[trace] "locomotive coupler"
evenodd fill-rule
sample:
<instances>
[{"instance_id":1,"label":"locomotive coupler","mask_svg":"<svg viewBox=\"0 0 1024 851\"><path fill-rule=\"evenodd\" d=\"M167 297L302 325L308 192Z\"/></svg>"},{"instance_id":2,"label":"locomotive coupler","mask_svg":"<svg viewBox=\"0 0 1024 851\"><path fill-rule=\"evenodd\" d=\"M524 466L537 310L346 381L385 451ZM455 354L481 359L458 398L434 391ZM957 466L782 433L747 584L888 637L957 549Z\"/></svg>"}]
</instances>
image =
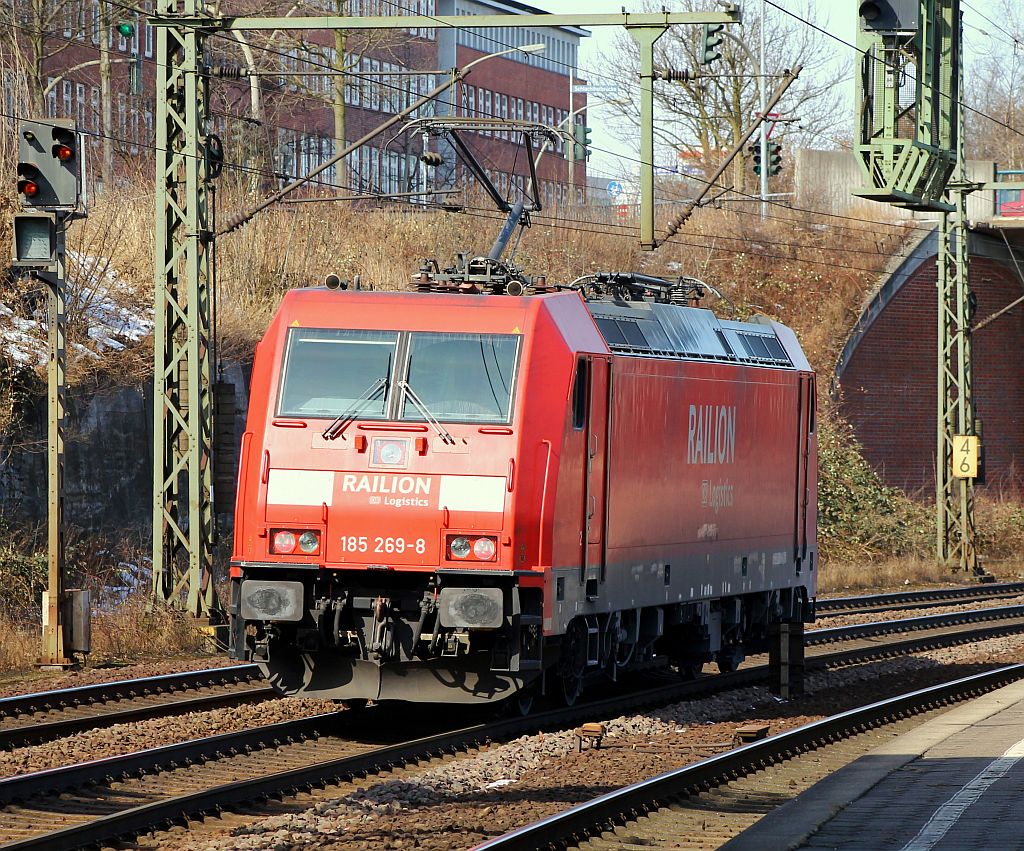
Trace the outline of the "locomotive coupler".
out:
<instances>
[{"instance_id":1,"label":"locomotive coupler","mask_svg":"<svg viewBox=\"0 0 1024 851\"><path fill-rule=\"evenodd\" d=\"M272 624L268 624L257 636L254 642L252 652L252 661L257 663L269 661L270 655L269 647L272 641L277 640L280 636L279 630Z\"/></svg>"},{"instance_id":2,"label":"locomotive coupler","mask_svg":"<svg viewBox=\"0 0 1024 851\"><path fill-rule=\"evenodd\" d=\"M373 606L373 620L371 630L371 639L368 650L380 660L386 660L392 657L394 648L393 635L394 626L391 617L392 601L383 597L377 597Z\"/></svg>"}]
</instances>

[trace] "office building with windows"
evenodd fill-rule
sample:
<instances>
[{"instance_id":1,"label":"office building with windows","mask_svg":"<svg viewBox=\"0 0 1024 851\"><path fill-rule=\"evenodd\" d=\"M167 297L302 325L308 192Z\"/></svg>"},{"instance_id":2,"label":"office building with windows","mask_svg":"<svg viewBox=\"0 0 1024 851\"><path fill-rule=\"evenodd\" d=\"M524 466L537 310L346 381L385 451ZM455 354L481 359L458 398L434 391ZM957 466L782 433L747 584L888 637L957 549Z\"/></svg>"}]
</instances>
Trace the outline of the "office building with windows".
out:
<instances>
[{"instance_id":1,"label":"office building with windows","mask_svg":"<svg viewBox=\"0 0 1024 851\"><path fill-rule=\"evenodd\" d=\"M340 40L330 31L250 33L248 56L228 34L213 34L207 41L206 65L211 69L209 128L223 139L227 166L266 186L305 174L334 155L341 145L360 137L431 90L449 70L518 45L544 43L545 51L533 54L511 53L482 60L463 81L417 112L417 116L444 115L479 116L536 121L555 127L585 122L585 94L573 95L580 39L589 33L576 27L518 28L409 28L365 33L350 31ZM113 175L150 173L155 137L156 30L126 5L114 7L111 16L101 14L101 0L60 0L61 24L43 41L45 79L34 81L17 69L27 67L25 33L33 28L31 6L27 0L14 0L10 35L21 47L0 43L0 74L4 83L4 114L31 117L40 102L47 116L74 118L90 138L90 174L97 179L103 171L99 158L113 154ZM348 156L343 166L324 173L313 190L329 194L360 192L387 194L422 190L421 135L413 132L393 139L394 127ZM467 15L544 13L514 0L348 0L341 4L348 15ZM525 153L514 133L491 130L466 133L466 140L497 186L511 195L529 174ZM539 166L540 189L546 208L565 199L572 184L582 200L586 184L585 163L569 164L564 144L545 151ZM298 15L338 14L340 0L304 0ZM104 40L111 63L109 99L100 81L98 61ZM451 163L433 178L431 188L462 176ZM257 71L251 79L240 79L231 71ZM152 12L153 0L141 0L137 8Z\"/></svg>"}]
</instances>

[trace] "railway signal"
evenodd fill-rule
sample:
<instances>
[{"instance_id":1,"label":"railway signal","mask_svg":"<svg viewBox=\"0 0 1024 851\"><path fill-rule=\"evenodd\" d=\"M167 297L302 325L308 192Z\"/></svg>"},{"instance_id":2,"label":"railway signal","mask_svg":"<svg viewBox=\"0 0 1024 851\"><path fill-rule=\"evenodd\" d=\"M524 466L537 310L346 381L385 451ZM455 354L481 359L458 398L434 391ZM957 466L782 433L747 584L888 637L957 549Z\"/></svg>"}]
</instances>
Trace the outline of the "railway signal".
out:
<instances>
[{"instance_id":1,"label":"railway signal","mask_svg":"<svg viewBox=\"0 0 1024 851\"><path fill-rule=\"evenodd\" d=\"M17 166L17 189L23 205L32 205L36 203L39 194L40 180L39 168L32 162L19 162Z\"/></svg>"},{"instance_id":2,"label":"railway signal","mask_svg":"<svg viewBox=\"0 0 1024 851\"><path fill-rule=\"evenodd\" d=\"M779 174L782 169L782 147L780 142L768 142L767 175L772 176ZM753 169L754 173L760 175L765 164L762 159L762 148L758 141L747 146L747 153L752 157Z\"/></svg>"},{"instance_id":3,"label":"railway signal","mask_svg":"<svg viewBox=\"0 0 1024 851\"><path fill-rule=\"evenodd\" d=\"M12 265L18 268L55 271L57 242L56 235L56 218L54 213L42 211L15 213L13 220L13 242Z\"/></svg>"},{"instance_id":4,"label":"railway signal","mask_svg":"<svg viewBox=\"0 0 1024 851\"><path fill-rule=\"evenodd\" d=\"M49 210L54 209L75 210L79 200L79 152L75 121L66 119L50 119L46 121L22 121L19 127L19 155L17 167L17 189L23 207Z\"/></svg>"},{"instance_id":5,"label":"railway signal","mask_svg":"<svg viewBox=\"0 0 1024 851\"><path fill-rule=\"evenodd\" d=\"M707 65L722 57L719 48L723 42L724 36L720 34L724 29L724 24L705 24L703 27L702 38L702 51L700 64Z\"/></svg>"},{"instance_id":6,"label":"railway signal","mask_svg":"<svg viewBox=\"0 0 1024 851\"><path fill-rule=\"evenodd\" d=\"M77 127L73 119L22 120L18 127L17 189L23 211L13 215L13 267L26 270L47 284L48 390L48 584L44 597L42 645L38 664L44 668L65 668L76 664L71 653L88 651L88 593L63 588L66 576L63 531L64 434L66 414L67 286L65 279L65 236L68 223L85 214L79 211L80 181Z\"/></svg>"}]
</instances>

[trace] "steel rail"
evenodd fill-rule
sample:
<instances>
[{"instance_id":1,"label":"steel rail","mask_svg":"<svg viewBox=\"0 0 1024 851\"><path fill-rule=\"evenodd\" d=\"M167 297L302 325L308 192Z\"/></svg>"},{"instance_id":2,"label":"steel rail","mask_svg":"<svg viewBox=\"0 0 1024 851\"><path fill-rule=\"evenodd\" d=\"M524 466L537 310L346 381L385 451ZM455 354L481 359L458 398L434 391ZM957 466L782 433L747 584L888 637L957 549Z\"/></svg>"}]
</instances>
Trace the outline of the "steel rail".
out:
<instances>
[{"instance_id":1,"label":"steel rail","mask_svg":"<svg viewBox=\"0 0 1024 851\"><path fill-rule=\"evenodd\" d=\"M305 740L324 734L340 713L327 713L303 719L280 722L238 732L231 732L99 759L4 778L0 778L0 806L28 799L41 793L52 793L94 784L98 781L144 774L252 750Z\"/></svg>"},{"instance_id":2,"label":"steel rail","mask_svg":"<svg viewBox=\"0 0 1024 851\"><path fill-rule=\"evenodd\" d=\"M809 646L859 638L872 637L900 632L909 632L990 621L1024 617L1024 606L1007 606L923 616L812 630L805 632L805 646Z\"/></svg>"},{"instance_id":3,"label":"steel rail","mask_svg":"<svg viewBox=\"0 0 1024 851\"><path fill-rule=\"evenodd\" d=\"M228 667L155 676L12 696L0 699L0 751L52 740L84 731L152 718L238 705L270 698L275 694L268 684L256 685L252 688L229 690L219 693L188 696L189 691L242 685L261 676L256 665L237 665ZM116 705L134 701L136 705Z\"/></svg>"},{"instance_id":4,"label":"steel rail","mask_svg":"<svg viewBox=\"0 0 1024 851\"><path fill-rule=\"evenodd\" d=\"M791 755L828 746L838 737L844 738L899 718L987 692L1024 678L1024 664L1017 664L926 688L844 712L758 741L614 791L476 846L474 851L535 851L539 849L564 847L595 835L612 825L624 823L678 797L697 794L786 759Z\"/></svg>"},{"instance_id":5,"label":"steel rail","mask_svg":"<svg viewBox=\"0 0 1024 851\"><path fill-rule=\"evenodd\" d=\"M174 714L232 706L271 698L275 694L268 685L239 691L181 699L165 703L152 703L105 712L31 723L0 729L0 748L9 749L51 740L83 731ZM88 702L145 696L154 682L160 685L156 693L183 688L187 685L202 687L243 680L259 672L255 665L247 665L198 672L168 675L150 679L129 680L52 692L45 692L5 699L10 702L30 709L43 701L48 708L67 705L66 696L76 707ZM804 642L809 647L894 633L939 629L954 625L1024 617L1024 607L1004 607L974 611L808 631ZM880 645L868 658L891 655L949 643L949 634L941 637ZM986 633L970 632L972 639L1003 634L1008 630L999 628ZM847 651L851 661L865 661L864 650ZM838 665L841 653L828 656ZM112 686L108 694L104 694L106 684Z\"/></svg>"},{"instance_id":6,"label":"steel rail","mask_svg":"<svg viewBox=\"0 0 1024 851\"><path fill-rule=\"evenodd\" d=\"M761 665L730 673L599 700L531 716L469 727L354 755L222 785L137 806L75 826L2 845L4 851L72 849L138 833L255 798L338 781L426 758L436 753L461 749L492 740L500 741L543 730L558 729L596 717L618 715L624 711L667 703L766 681L768 666ZM108 783L114 779L209 760L249 749L278 746L315 736L331 735L331 727L345 713L333 713L299 721L289 721L237 733L231 733L14 777L0 781L0 805L6 805L42 794L56 794L91 784ZM814 669L895 655L930 647L976 640L980 637L1024 630L1024 618L980 629L961 629L945 635L920 636L863 648L852 648L808 657L807 667Z\"/></svg>"},{"instance_id":7,"label":"steel rail","mask_svg":"<svg viewBox=\"0 0 1024 851\"><path fill-rule=\"evenodd\" d=\"M947 602L954 602L989 599L1024 594L1024 583L979 584L955 588L944 588L868 595L816 599L816 612L828 615L860 611L867 609L889 609L904 608L916 603L938 605Z\"/></svg>"},{"instance_id":8,"label":"steel rail","mask_svg":"<svg viewBox=\"0 0 1024 851\"><path fill-rule=\"evenodd\" d=\"M93 713L48 721L36 721L19 726L0 729L0 750L8 750L49 741L85 731L154 718L229 707L273 698L278 696L268 684L251 688L217 694L175 699L163 702Z\"/></svg>"},{"instance_id":9,"label":"steel rail","mask_svg":"<svg viewBox=\"0 0 1024 851\"><path fill-rule=\"evenodd\" d=\"M0 716L24 715L88 703L103 702L128 697L137 697L152 693L211 686L260 678L259 667L253 664L243 664L187 672L183 672L80 686L64 689L51 690L0 698Z\"/></svg>"}]
</instances>

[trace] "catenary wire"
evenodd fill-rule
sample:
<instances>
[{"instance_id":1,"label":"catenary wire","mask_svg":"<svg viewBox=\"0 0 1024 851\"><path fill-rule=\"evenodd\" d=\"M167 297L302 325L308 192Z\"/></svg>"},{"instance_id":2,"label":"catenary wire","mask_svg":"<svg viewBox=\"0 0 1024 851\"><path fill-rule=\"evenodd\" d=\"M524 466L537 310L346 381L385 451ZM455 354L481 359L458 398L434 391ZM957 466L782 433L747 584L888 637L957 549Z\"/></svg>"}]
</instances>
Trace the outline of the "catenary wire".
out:
<instances>
[{"instance_id":1,"label":"catenary wire","mask_svg":"<svg viewBox=\"0 0 1024 851\"><path fill-rule=\"evenodd\" d=\"M692 233L693 237L704 237L711 240L746 241L781 248L789 248L810 251L833 251L871 256L892 257L910 257L910 253L815 245L807 243L782 241L758 236L743 237L718 234ZM576 224L627 232L631 236L638 234L638 227L612 222L604 222L574 217L571 221ZM563 220L553 214L533 213L530 218L548 223L551 227L557 227ZM494 212L489 209L470 205L461 205L461 209L465 209L477 212ZM745 211L732 211L738 215L745 214ZM872 230L865 233L874 233ZM744 251L738 253L751 253Z\"/></svg>"},{"instance_id":2,"label":"catenary wire","mask_svg":"<svg viewBox=\"0 0 1024 851\"><path fill-rule=\"evenodd\" d=\"M711 246L705 244L690 242L673 237L666 243L680 246L698 248L704 250L712 249L739 256L757 257L765 259L776 260L804 265L809 265L863 272L874 275L878 274L879 270L855 265L841 265L831 262L789 257L781 255ZM624 233L616 231L595 230L557 223L550 226L557 229L588 234L633 239L638 235L638 229L634 227L630 232ZM477 212L467 212L466 215L498 222L505 221L503 216Z\"/></svg>"},{"instance_id":3,"label":"catenary wire","mask_svg":"<svg viewBox=\"0 0 1024 851\"><path fill-rule=\"evenodd\" d=\"M890 228L898 228L902 226L891 222L886 222L857 219L857 218L828 213L822 211L804 208L794 207L788 204L779 204L778 202L770 201L768 203L790 210L805 212L814 215L819 215L833 218L848 219L862 225L866 223L871 223ZM257 174L272 179L277 179L280 175L275 172L268 173L239 163L224 162L225 167L232 168L241 171ZM330 188L334 188L354 191L353 187L322 180L312 179L310 183L320 186ZM149 148L153 150L158 150L157 146L135 141L130 139L124 139L110 136L113 140L125 144L136 145ZM723 189L727 189L752 200L760 200L758 196L718 184L712 184L718 186ZM264 52L273 54L290 59L295 58L292 54L267 48L261 46L260 50ZM122 3L112 2L112 4L133 13L145 16L145 12ZM401 87L385 83L382 81L377 81L373 84L378 85L384 88L390 88L400 92L405 93L405 89ZM333 67L322 63L318 63L312 60L307 60L307 64L314 67L320 67L326 69L334 70ZM459 107L456 103L440 98L434 100L455 108ZM303 93L295 92L288 94L293 94L308 99L316 99L315 96L310 96ZM88 135L96 137L105 137L106 134L98 133L94 131L86 131ZM787 245L794 247L803 247L802 244L793 244L791 243ZM146 60L156 64L160 64L158 60L154 59ZM226 35L219 33L213 33L212 35L227 37ZM604 149L591 146L593 150L603 151ZM627 157L636 162L641 162L643 161L635 158ZM920 227L921 230L931 230L931 227ZM489 39L500 44L505 44L495 39ZM698 178L694 177L691 179L706 183ZM231 116L229 117L240 118L240 116ZM491 117L496 117L492 111ZM360 76L355 74L351 74L351 76ZM771 217L774 218L786 218L784 217ZM492 160L492 165L496 165ZM615 153L609 151L606 153Z\"/></svg>"},{"instance_id":4,"label":"catenary wire","mask_svg":"<svg viewBox=\"0 0 1024 851\"><path fill-rule=\"evenodd\" d=\"M894 227L891 223L874 220L865 220L853 217L805 208L796 207L768 199L765 203L812 214L853 221L859 224L866 223L871 223L887 227ZM770 0L766 0L769 4L806 25L834 39L858 52L862 53L859 49L814 24L806 19L787 10ZM718 183L710 184L697 178L693 178L700 182L726 190L731 191L743 196L760 201L760 197ZM643 160L591 145L591 150L605 153L638 163L645 164ZM113 5L143 16L147 14L141 10L123 3L118 0L107 0ZM295 58L290 54L268 48L261 47L264 52L290 59ZM458 110L458 103L439 97L435 101ZM306 59L308 65L334 71L332 66ZM380 81L374 84L386 88L391 88L401 92L406 91L400 87ZM971 108L973 112L1004 126L1009 127L1002 122L982 112ZM497 44L513 48L518 46L509 44L491 37L486 37L491 41ZM411 11L390 0L382 1L405 11ZM228 39L228 34L215 32L210 35ZM468 27L453 27L462 30L471 29ZM491 112L489 117L500 117ZM437 20L441 20L433 16L425 16ZM920 228L925 231L932 228Z\"/></svg>"},{"instance_id":5,"label":"catenary wire","mask_svg":"<svg viewBox=\"0 0 1024 851\"><path fill-rule=\"evenodd\" d=\"M369 200L387 200L387 194L377 192L372 189L366 190L360 190L350 185L323 180L315 181L319 187L324 188L351 191L361 191L370 196ZM233 168L239 171L270 179L275 179L279 177L279 173L265 171L241 164L224 162L225 167ZM819 250L819 246L796 242L786 242L764 239L757 239L760 243L773 245L780 247L809 250ZM92 131L83 131L83 134L93 138L108 138L116 142L124 144L136 144L131 140ZM614 223L598 222L587 220L575 220L580 224L584 224L599 228L629 229L625 226ZM889 256L904 256L887 252L872 252L861 249L837 249L842 251ZM543 220L548 219L552 227L565 227L551 217L541 215L536 218ZM20 116L0 111L0 116L17 120L25 120ZM139 146L156 151L161 150L156 144L147 144L139 142ZM781 259L790 259L796 262L811 262L805 261L777 256ZM493 166L498 167L490 157L484 156ZM719 237L723 239L737 240L742 238L736 237ZM743 214L747 211L735 210L735 214ZM897 229L899 225L894 224L890 226ZM440 204L431 204L431 206L444 206ZM869 229L868 233L878 233ZM732 252L749 254L751 252ZM767 257L776 255L757 255ZM632 234L616 234L627 236ZM786 217L772 217L782 219ZM600 231L586 231L596 233ZM418 207L425 206L421 203Z\"/></svg>"},{"instance_id":6,"label":"catenary wire","mask_svg":"<svg viewBox=\"0 0 1024 851\"><path fill-rule=\"evenodd\" d=\"M579 227L565 224L552 219L548 226L558 229L600 235L634 239L637 229L626 226L615 226L608 223L588 222L601 230ZM817 266L836 266L823 261L816 261L770 254L719 247L718 250L731 254L751 256ZM675 238L668 241L673 244L704 249L711 247L703 244L687 242ZM469 212L465 214L496 221L504 221L501 215L489 215L477 212ZM862 267L848 265L841 268L874 273L878 271ZM0 117L25 120L20 116L0 111ZM264 172L240 166L244 170L267 176ZM344 189L349 187L336 184L326 184L330 188ZM815 250L815 246L795 245L793 247ZM86 131L86 135L103 137L103 134L96 134ZM157 145L146 146L157 151ZM130 140L115 139L115 141L131 142ZM767 244L771 241L758 240ZM619 228L613 231L608 228Z\"/></svg>"},{"instance_id":7,"label":"catenary wire","mask_svg":"<svg viewBox=\"0 0 1024 851\"><path fill-rule=\"evenodd\" d=\"M980 17L1007 36L1012 41L1008 42L1015 48L1020 47L1024 48L1024 42L1019 37L1012 33L1000 24L977 9L965 0L961 0L961 5ZM979 30L990 37L993 37L989 33Z\"/></svg>"}]
</instances>

